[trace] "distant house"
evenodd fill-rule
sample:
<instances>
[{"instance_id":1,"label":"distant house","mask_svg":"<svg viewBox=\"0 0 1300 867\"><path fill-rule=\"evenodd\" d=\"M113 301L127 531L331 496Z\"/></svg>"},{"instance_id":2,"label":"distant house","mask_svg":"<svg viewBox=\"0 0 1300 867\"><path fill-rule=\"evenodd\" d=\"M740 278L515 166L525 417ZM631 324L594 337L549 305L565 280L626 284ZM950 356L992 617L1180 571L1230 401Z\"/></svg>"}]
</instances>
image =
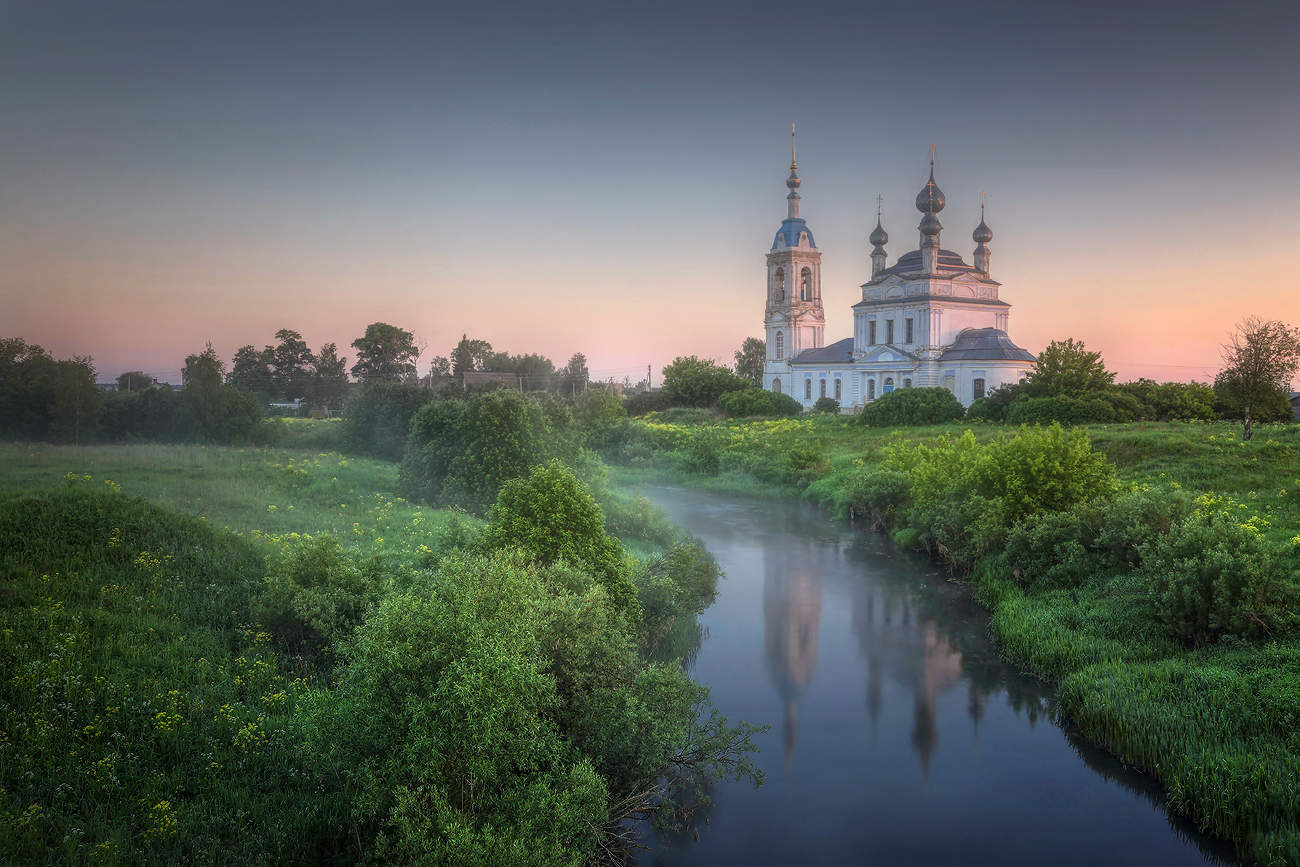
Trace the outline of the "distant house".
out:
<instances>
[{"instance_id":1,"label":"distant house","mask_svg":"<svg viewBox=\"0 0 1300 867\"><path fill-rule=\"evenodd\" d=\"M1300 392L1293 392L1290 398L1290 402L1292 409L1294 420L1300 422Z\"/></svg>"},{"instance_id":2,"label":"distant house","mask_svg":"<svg viewBox=\"0 0 1300 867\"><path fill-rule=\"evenodd\" d=\"M118 391L118 386L116 382L97 382L96 385L99 390L105 392L114 392Z\"/></svg>"}]
</instances>

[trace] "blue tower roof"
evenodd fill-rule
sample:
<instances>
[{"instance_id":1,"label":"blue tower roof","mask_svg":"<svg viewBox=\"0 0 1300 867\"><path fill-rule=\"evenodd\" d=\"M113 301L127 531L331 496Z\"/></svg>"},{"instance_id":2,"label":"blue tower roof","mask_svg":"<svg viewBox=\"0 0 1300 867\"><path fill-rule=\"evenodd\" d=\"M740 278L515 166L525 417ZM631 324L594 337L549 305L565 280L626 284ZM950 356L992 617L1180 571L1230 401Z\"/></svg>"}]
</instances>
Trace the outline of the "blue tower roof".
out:
<instances>
[{"instance_id":1,"label":"blue tower roof","mask_svg":"<svg viewBox=\"0 0 1300 867\"><path fill-rule=\"evenodd\" d=\"M804 220L796 217L783 220L774 239L772 250L781 247L793 247L798 246L800 233L807 232L810 246L815 247L816 245L811 231Z\"/></svg>"}]
</instances>

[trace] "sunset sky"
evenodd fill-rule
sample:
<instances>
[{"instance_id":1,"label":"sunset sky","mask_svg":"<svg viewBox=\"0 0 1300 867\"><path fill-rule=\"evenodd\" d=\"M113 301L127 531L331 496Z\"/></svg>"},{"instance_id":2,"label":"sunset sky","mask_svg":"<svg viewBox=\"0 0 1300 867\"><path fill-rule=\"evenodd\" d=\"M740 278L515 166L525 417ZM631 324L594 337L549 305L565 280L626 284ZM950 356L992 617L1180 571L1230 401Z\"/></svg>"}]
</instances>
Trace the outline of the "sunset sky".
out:
<instances>
[{"instance_id":1,"label":"sunset sky","mask_svg":"<svg viewBox=\"0 0 1300 867\"><path fill-rule=\"evenodd\" d=\"M543 352L558 363L583 350L593 376L638 379L682 353L728 359L744 337L762 334L765 254L785 210L790 121L798 121L803 211L822 251L828 342L851 335L850 305L860 299L877 194L883 195L890 262L917 245L915 194L926 178L929 144L937 145L937 181L947 195L942 244L970 259L980 189L987 190L993 275L1012 308L1010 336L1035 353L1053 338L1077 337L1102 352L1121 378L1212 378L1227 330L1248 314L1300 324L1300 158L1300 14L1295 3L1048 3L656 4L200 3L0 2L0 336L20 336L61 356L92 354L104 380L134 368L177 382L183 358L210 341L227 360L240 344L266 345L283 326L344 348L374 320L407 327L427 346L420 371L466 332L512 352Z\"/></svg>"}]
</instances>

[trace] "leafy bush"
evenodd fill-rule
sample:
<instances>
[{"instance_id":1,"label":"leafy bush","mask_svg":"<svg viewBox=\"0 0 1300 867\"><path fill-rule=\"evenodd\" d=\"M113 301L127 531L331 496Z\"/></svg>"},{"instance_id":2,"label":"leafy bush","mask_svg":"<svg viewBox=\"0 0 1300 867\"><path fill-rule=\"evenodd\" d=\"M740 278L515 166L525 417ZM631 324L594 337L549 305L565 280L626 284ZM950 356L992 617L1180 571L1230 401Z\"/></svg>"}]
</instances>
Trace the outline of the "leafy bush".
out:
<instances>
[{"instance_id":1,"label":"leafy bush","mask_svg":"<svg viewBox=\"0 0 1300 867\"><path fill-rule=\"evenodd\" d=\"M818 413L837 414L841 408L839 402L834 398L828 396L818 398L813 405L813 411Z\"/></svg>"},{"instance_id":2,"label":"leafy bush","mask_svg":"<svg viewBox=\"0 0 1300 867\"><path fill-rule=\"evenodd\" d=\"M533 468L527 477L508 481L502 486L484 535L485 544L495 547L516 547L546 566L562 560L585 569L605 588L616 608L636 620L636 594L629 577L623 550L618 541L606 533L603 513L582 482L566 467L556 460Z\"/></svg>"},{"instance_id":3,"label":"leafy bush","mask_svg":"<svg viewBox=\"0 0 1300 867\"><path fill-rule=\"evenodd\" d=\"M1181 420L1186 421L1216 419L1214 390L1210 386L1197 382L1183 383L1175 382L1157 383L1149 379L1140 379L1119 385L1120 390L1131 395L1141 403L1151 408L1155 418L1160 421Z\"/></svg>"},{"instance_id":4,"label":"leafy bush","mask_svg":"<svg viewBox=\"0 0 1300 867\"><path fill-rule=\"evenodd\" d=\"M719 446L716 437L712 436L710 432L702 432L689 439L684 459L686 467L691 471L705 475L717 475L720 470L721 462Z\"/></svg>"},{"instance_id":5,"label":"leafy bush","mask_svg":"<svg viewBox=\"0 0 1300 867\"><path fill-rule=\"evenodd\" d=\"M1137 486L1106 505L1095 544L1098 556L1107 567L1117 571L1134 569L1140 565L1143 547L1169 532L1172 527L1190 515L1194 508L1194 501L1191 495L1178 486Z\"/></svg>"},{"instance_id":6,"label":"leafy bush","mask_svg":"<svg viewBox=\"0 0 1300 867\"><path fill-rule=\"evenodd\" d=\"M672 406L710 407L714 405L724 393L752 387L748 381L737 375L729 368L711 360L701 359L695 356L677 358L663 369L663 391Z\"/></svg>"},{"instance_id":7,"label":"leafy bush","mask_svg":"<svg viewBox=\"0 0 1300 867\"><path fill-rule=\"evenodd\" d=\"M864 407L859 417L861 424L878 427L912 426L943 423L960 419L964 413L963 404L946 388L906 388L896 390L882 396Z\"/></svg>"},{"instance_id":8,"label":"leafy bush","mask_svg":"<svg viewBox=\"0 0 1300 867\"><path fill-rule=\"evenodd\" d=\"M1007 407L1022 393L1022 386L1018 383L1008 383L1000 386L987 393L984 397L976 399L966 411L966 416L971 419L1000 422L1005 420Z\"/></svg>"},{"instance_id":9,"label":"leafy bush","mask_svg":"<svg viewBox=\"0 0 1300 867\"><path fill-rule=\"evenodd\" d=\"M573 415L584 442L590 449L605 446L625 423L628 413L621 398L611 388L601 387L591 387L581 392L575 402Z\"/></svg>"},{"instance_id":10,"label":"leafy bush","mask_svg":"<svg viewBox=\"0 0 1300 867\"><path fill-rule=\"evenodd\" d=\"M858 471L846 480L844 494L850 517L865 517L878 529L890 526L901 518L910 501L911 479L904 473L888 470Z\"/></svg>"},{"instance_id":11,"label":"leafy bush","mask_svg":"<svg viewBox=\"0 0 1300 867\"><path fill-rule=\"evenodd\" d=\"M177 426L181 438L197 441L222 444L249 444L257 441L262 419L262 408L254 396L231 386L221 385L214 388L186 388L181 392Z\"/></svg>"},{"instance_id":12,"label":"leafy bush","mask_svg":"<svg viewBox=\"0 0 1300 867\"><path fill-rule=\"evenodd\" d=\"M425 405L412 419L409 439L399 476L400 487L407 497L440 504L455 504L478 513L487 510L506 481L526 475L532 467L554 457L571 457L577 450L570 431L555 427L553 418L564 424L568 411L552 406L549 411L536 401L512 391L501 390L474 395L464 400L444 400Z\"/></svg>"},{"instance_id":13,"label":"leafy bush","mask_svg":"<svg viewBox=\"0 0 1300 867\"><path fill-rule=\"evenodd\" d=\"M829 462L827 461L824 448L816 442L803 442L791 446L784 455L784 479L800 487L805 487L813 481L822 476L829 470Z\"/></svg>"},{"instance_id":14,"label":"leafy bush","mask_svg":"<svg viewBox=\"0 0 1300 867\"><path fill-rule=\"evenodd\" d=\"M1102 502L1094 501L1079 505L1069 510L1041 512L1028 515L1011 526L1007 532L1003 550L1013 578L1021 584L1076 585L1098 571L1099 564L1094 552L1104 509Z\"/></svg>"},{"instance_id":15,"label":"leafy bush","mask_svg":"<svg viewBox=\"0 0 1300 867\"><path fill-rule=\"evenodd\" d=\"M1142 549L1142 572L1148 583L1152 616L1175 636L1197 646L1228 634L1254 639L1289 632L1296 624L1297 583L1300 576L1262 535L1256 517L1243 520L1245 511L1230 503L1207 502L1208 497L1196 511Z\"/></svg>"},{"instance_id":16,"label":"leafy bush","mask_svg":"<svg viewBox=\"0 0 1300 867\"><path fill-rule=\"evenodd\" d=\"M1049 424L1055 422L1072 425L1078 424L1126 422L1154 417L1153 411L1131 394L1115 388L1091 392L1084 396L1058 395L1043 397L1020 396L1006 407L1005 420L1012 424Z\"/></svg>"},{"instance_id":17,"label":"leafy bush","mask_svg":"<svg viewBox=\"0 0 1300 867\"><path fill-rule=\"evenodd\" d=\"M408 437L411 421L417 411L432 399L431 391L415 383L374 382L357 387L346 400L343 409L343 439L346 450L351 453L400 460Z\"/></svg>"},{"instance_id":18,"label":"leafy bush","mask_svg":"<svg viewBox=\"0 0 1300 867\"><path fill-rule=\"evenodd\" d=\"M718 399L717 406L726 415L733 418L746 417L776 417L795 416L802 413L802 406L791 396L757 388L744 388L725 393Z\"/></svg>"},{"instance_id":19,"label":"leafy bush","mask_svg":"<svg viewBox=\"0 0 1300 867\"><path fill-rule=\"evenodd\" d=\"M99 434L101 439L114 442L152 441L159 442L171 440L177 436L180 396L170 387L150 387L137 391L112 393L106 396L100 412Z\"/></svg>"},{"instance_id":20,"label":"leafy bush","mask_svg":"<svg viewBox=\"0 0 1300 867\"><path fill-rule=\"evenodd\" d=\"M669 408L672 404L669 396L661 390L637 392L624 398L624 406L628 416L640 416L651 412L665 410Z\"/></svg>"},{"instance_id":21,"label":"leafy bush","mask_svg":"<svg viewBox=\"0 0 1300 867\"><path fill-rule=\"evenodd\" d=\"M271 632L281 639L291 651L320 650L326 645L336 645L350 635L367 610L378 601L384 588L374 562L363 567L330 535L305 536L289 541L272 561L267 576L261 618Z\"/></svg>"}]
</instances>

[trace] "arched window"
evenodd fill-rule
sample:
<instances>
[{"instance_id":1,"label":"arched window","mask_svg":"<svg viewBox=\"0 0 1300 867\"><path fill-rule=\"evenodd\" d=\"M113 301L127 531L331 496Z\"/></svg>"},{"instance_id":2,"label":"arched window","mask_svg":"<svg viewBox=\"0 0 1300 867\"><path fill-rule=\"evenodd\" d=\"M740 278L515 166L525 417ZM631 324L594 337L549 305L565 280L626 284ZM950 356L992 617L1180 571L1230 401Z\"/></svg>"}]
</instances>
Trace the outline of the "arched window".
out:
<instances>
[{"instance_id":1,"label":"arched window","mask_svg":"<svg viewBox=\"0 0 1300 867\"><path fill-rule=\"evenodd\" d=\"M976 400L985 396L985 379L981 377L973 379L973 395Z\"/></svg>"},{"instance_id":2,"label":"arched window","mask_svg":"<svg viewBox=\"0 0 1300 867\"><path fill-rule=\"evenodd\" d=\"M820 388L819 397L824 398L827 396L826 380L821 378L820 383Z\"/></svg>"},{"instance_id":3,"label":"arched window","mask_svg":"<svg viewBox=\"0 0 1300 867\"><path fill-rule=\"evenodd\" d=\"M812 384L811 379L805 379L805 399L811 399L812 393Z\"/></svg>"},{"instance_id":4,"label":"arched window","mask_svg":"<svg viewBox=\"0 0 1300 867\"><path fill-rule=\"evenodd\" d=\"M813 297L812 272L809 268L805 267L801 273L801 301L811 301Z\"/></svg>"},{"instance_id":5,"label":"arched window","mask_svg":"<svg viewBox=\"0 0 1300 867\"><path fill-rule=\"evenodd\" d=\"M777 360L783 360L784 348L784 343L783 332L779 331L775 334L774 359Z\"/></svg>"},{"instance_id":6,"label":"arched window","mask_svg":"<svg viewBox=\"0 0 1300 867\"><path fill-rule=\"evenodd\" d=\"M777 378L772 381L772 391L777 394L780 394L782 391L781 379Z\"/></svg>"},{"instance_id":7,"label":"arched window","mask_svg":"<svg viewBox=\"0 0 1300 867\"><path fill-rule=\"evenodd\" d=\"M773 291L775 300L779 301L783 300L785 292L785 273L783 267L778 266L774 272L773 283Z\"/></svg>"},{"instance_id":8,"label":"arched window","mask_svg":"<svg viewBox=\"0 0 1300 867\"><path fill-rule=\"evenodd\" d=\"M903 383L903 388L912 388L912 382L911 378L904 378Z\"/></svg>"},{"instance_id":9,"label":"arched window","mask_svg":"<svg viewBox=\"0 0 1300 867\"><path fill-rule=\"evenodd\" d=\"M874 379L868 380L868 395L867 393L868 400L874 400L876 395L876 383Z\"/></svg>"},{"instance_id":10,"label":"arched window","mask_svg":"<svg viewBox=\"0 0 1300 867\"><path fill-rule=\"evenodd\" d=\"M893 377L885 377L881 393L887 394L893 391L895 387Z\"/></svg>"},{"instance_id":11,"label":"arched window","mask_svg":"<svg viewBox=\"0 0 1300 867\"><path fill-rule=\"evenodd\" d=\"M840 378L836 378L834 382L834 396L835 400L840 401L842 398L842 381Z\"/></svg>"}]
</instances>

